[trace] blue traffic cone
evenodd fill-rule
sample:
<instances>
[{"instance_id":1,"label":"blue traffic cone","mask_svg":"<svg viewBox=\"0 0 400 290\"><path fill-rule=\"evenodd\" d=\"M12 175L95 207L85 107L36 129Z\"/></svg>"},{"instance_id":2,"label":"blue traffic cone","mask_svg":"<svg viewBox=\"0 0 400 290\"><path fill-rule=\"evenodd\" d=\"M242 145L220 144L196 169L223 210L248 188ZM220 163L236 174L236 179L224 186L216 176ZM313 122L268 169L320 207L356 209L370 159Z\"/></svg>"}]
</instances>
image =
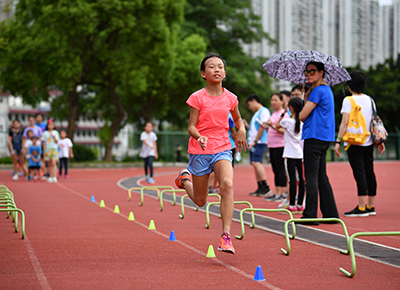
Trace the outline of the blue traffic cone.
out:
<instances>
[{"instance_id":1,"label":"blue traffic cone","mask_svg":"<svg viewBox=\"0 0 400 290\"><path fill-rule=\"evenodd\" d=\"M174 231L172 230L170 234L169 241L177 241Z\"/></svg>"},{"instance_id":2,"label":"blue traffic cone","mask_svg":"<svg viewBox=\"0 0 400 290\"><path fill-rule=\"evenodd\" d=\"M90 199L91 202L95 202L95 198L93 194L91 197L91 201Z\"/></svg>"},{"instance_id":3,"label":"blue traffic cone","mask_svg":"<svg viewBox=\"0 0 400 290\"><path fill-rule=\"evenodd\" d=\"M261 266L257 266L254 278L253 280L256 281L265 281L265 278L264 278Z\"/></svg>"}]
</instances>

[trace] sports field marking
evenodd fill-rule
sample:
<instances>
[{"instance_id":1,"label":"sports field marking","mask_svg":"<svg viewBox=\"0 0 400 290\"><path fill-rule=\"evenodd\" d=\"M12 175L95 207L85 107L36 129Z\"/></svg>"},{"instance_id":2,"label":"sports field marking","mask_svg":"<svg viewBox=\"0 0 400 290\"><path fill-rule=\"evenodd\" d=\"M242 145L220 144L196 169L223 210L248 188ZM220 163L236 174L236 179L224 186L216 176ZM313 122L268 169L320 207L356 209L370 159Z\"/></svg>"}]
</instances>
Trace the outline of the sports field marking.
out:
<instances>
[{"instance_id":1,"label":"sports field marking","mask_svg":"<svg viewBox=\"0 0 400 290\"><path fill-rule=\"evenodd\" d=\"M27 235L26 234L24 241L25 245L33 267L39 282L43 290L50 290L52 289L45 275L38 259L30 242Z\"/></svg>"},{"instance_id":2,"label":"sports field marking","mask_svg":"<svg viewBox=\"0 0 400 290\"><path fill-rule=\"evenodd\" d=\"M254 276L243 271L229 264L222 261L217 258L209 258L221 265L233 271L238 274L250 279L253 280ZM179 240L175 241L186 248L195 252L204 257L208 254L199 250ZM90 198L82 194L59 183L56 184L64 189L69 191L74 194L80 197L90 201ZM270 289L277 290L281 289L264 281L253 281L260 284ZM155 233L167 239L170 237L156 230L152 230L151 232ZM149 225L146 225L136 220L134 220L135 223L147 229ZM115 214L114 209L106 206L104 208ZM127 219L128 221L129 216L119 213L116 214ZM95 204L99 204L99 202L94 202ZM42 288L45 289L52 289L50 288Z\"/></svg>"}]
</instances>

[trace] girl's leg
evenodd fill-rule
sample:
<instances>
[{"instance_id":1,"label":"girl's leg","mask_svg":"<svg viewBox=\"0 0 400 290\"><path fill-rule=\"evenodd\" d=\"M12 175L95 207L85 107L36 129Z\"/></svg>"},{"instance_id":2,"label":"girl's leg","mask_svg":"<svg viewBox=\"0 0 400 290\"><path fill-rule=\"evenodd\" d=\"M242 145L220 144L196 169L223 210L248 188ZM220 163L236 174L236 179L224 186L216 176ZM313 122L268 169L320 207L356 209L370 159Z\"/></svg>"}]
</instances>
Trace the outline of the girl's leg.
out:
<instances>
[{"instance_id":1,"label":"girl's leg","mask_svg":"<svg viewBox=\"0 0 400 290\"><path fill-rule=\"evenodd\" d=\"M287 159L287 167L289 178L289 182L290 186L289 187L290 205L294 206L295 205L296 191L296 180L295 167L295 163L294 159L288 158Z\"/></svg>"},{"instance_id":2,"label":"girl's leg","mask_svg":"<svg viewBox=\"0 0 400 290\"><path fill-rule=\"evenodd\" d=\"M154 156L150 156L146 159L148 159L148 165L150 173L150 176L152 179L153 175L153 166Z\"/></svg>"},{"instance_id":3,"label":"girl's leg","mask_svg":"<svg viewBox=\"0 0 400 290\"><path fill-rule=\"evenodd\" d=\"M64 160L64 173L66 177L68 174L68 164L69 160L70 159L66 158Z\"/></svg>"},{"instance_id":4,"label":"girl's leg","mask_svg":"<svg viewBox=\"0 0 400 290\"><path fill-rule=\"evenodd\" d=\"M60 178L62 175L62 169L64 161L64 158L60 158L59 167L59 174Z\"/></svg>"},{"instance_id":5,"label":"girl's leg","mask_svg":"<svg viewBox=\"0 0 400 290\"><path fill-rule=\"evenodd\" d=\"M299 183L298 198L297 205L303 205L305 191L305 187L303 175L303 166L302 161L303 160L300 159L296 160L296 167L298 175Z\"/></svg>"},{"instance_id":6,"label":"girl's leg","mask_svg":"<svg viewBox=\"0 0 400 290\"><path fill-rule=\"evenodd\" d=\"M148 175L148 157L144 158L143 157L144 164L144 168L146 178Z\"/></svg>"},{"instance_id":7,"label":"girl's leg","mask_svg":"<svg viewBox=\"0 0 400 290\"><path fill-rule=\"evenodd\" d=\"M56 160L52 159L49 162L49 169L50 177L55 178L56 176L57 167L56 166Z\"/></svg>"},{"instance_id":8,"label":"girl's leg","mask_svg":"<svg viewBox=\"0 0 400 290\"><path fill-rule=\"evenodd\" d=\"M218 182L219 182L220 188L221 201L220 208L222 220L222 225L223 231L230 233L231 226L232 222L233 210L234 206L233 201L234 203L233 184L233 171L231 162L227 160L220 160L215 163L214 168L215 175Z\"/></svg>"},{"instance_id":9,"label":"girl's leg","mask_svg":"<svg viewBox=\"0 0 400 290\"><path fill-rule=\"evenodd\" d=\"M15 154L12 155L13 165L14 175L16 174L18 177L18 156Z\"/></svg>"},{"instance_id":10,"label":"girl's leg","mask_svg":"<svg viewBox=\"0 0 400 290\"><path fill-rule=\"evenodd\" d=\"M25 176L29 175L28 174L28 170L25 163L25 158L24 154L21 154L19 157L20 162L21 166L21 168Z\"/></svg>"},{"instance_id":11,"label":"girl's leg","mask_svg":"<svg viewBox=\"0 0 400 290\"><path fill-rule=\"evenodd\" d=\"M192 178L193 182L187 181L189 180L184 181L182 185L186 191L188 195L195 204L200 207L204 206L207 202L208 196L208 190L209 174L206 174L208 175L198 176L192 175Z\"/></svg>"}]
</instances>

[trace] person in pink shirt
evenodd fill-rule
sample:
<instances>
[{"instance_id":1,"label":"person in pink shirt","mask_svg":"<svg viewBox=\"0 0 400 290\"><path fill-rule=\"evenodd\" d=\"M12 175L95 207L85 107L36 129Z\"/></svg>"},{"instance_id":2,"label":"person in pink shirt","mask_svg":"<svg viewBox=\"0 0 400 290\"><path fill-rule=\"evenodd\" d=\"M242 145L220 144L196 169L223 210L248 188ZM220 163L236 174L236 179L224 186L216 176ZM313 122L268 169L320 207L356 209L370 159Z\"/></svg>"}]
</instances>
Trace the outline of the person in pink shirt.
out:
<instances>
[{"instance_id":1,"label":"person in pink shirt","mask_svg":"<svg viewBox=\"0 0 400 290\"><path fill-rule=\"evenodd\" d=\"M208 82L206 87L193 93L186 102L190 107L190 115L188 129L190 135L188 152L189 156L189 164L187 168L180 171L175 181L178 188L184 189L195 204L201 207L207 204L209 179L210 174L214 172L220 187L221 202L220 207L222 222L222 233L218 250L234 254L235 250L232 245L230 233L233 211L233 181L232 154L228 131L229 127L228 120L229 112L231 112L234 122L238 130L235 140L236 147L239 151L248 148L246 140L246 131L238 107L238 97L221 86L226 74L226 65L224 60L219 54L209 54L202 61L200 66L201 76ZM192 181L189 179L192 174Z\"/></svg>"},{"instance_id":2,"label":"person in pink shirt","mask_svg":"<svg viewBox=\"0 0 400 290\"><path fill-rule=\"evenodd\" d=\"M270 129L268 130L267 139L268 149L269 147L270 159L271 164L275 177L275 193L265 198L265 200L272 201L280 202L285 198L285 194L287 186L287 180L283 157L284 145L284 128L277 128L276 126L278 122L282 115L287 118L289 117L283 107L282 95L278 93L274 93L271 97L271 105L274 110L270 119L266 122Z\"/></svg>"}]
</instances>

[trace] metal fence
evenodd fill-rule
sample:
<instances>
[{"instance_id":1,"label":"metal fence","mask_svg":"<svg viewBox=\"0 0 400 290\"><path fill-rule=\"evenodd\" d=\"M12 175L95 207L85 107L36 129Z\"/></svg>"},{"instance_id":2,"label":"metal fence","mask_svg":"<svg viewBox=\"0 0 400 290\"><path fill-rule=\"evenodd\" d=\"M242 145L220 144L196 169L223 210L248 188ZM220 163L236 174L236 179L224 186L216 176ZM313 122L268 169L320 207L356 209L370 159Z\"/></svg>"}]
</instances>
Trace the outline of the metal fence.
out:
<instances>
[{"instance_id":1,"label":"metal fence","mask_svg":"<svg viewBox=\"0 0 400 290\"><path fill-rule=\"evenodd\" d=\"M161 131L157 133L158 138L157 143L158 147L159 159L168 162L174 162L178 161L187 162L188 158L187 154L189 135L187 131ZM388 139L385 143L386 151L381 155L378 154L377 150L374 150L374 160L400 160L400 133L393 133L389 133ZM139 154L142 143L140 140L140 131L134 133L130 140L130 147L134 153L134 159L139 160ZM342 147L341 158L337 157L334 153L334 144L333 141L327 157L328 161L347 161L347 155L344 150L343 145ZM248 157L248 152L242 152L242 159L246 160Z\"/></svg>"}]
</instances>

